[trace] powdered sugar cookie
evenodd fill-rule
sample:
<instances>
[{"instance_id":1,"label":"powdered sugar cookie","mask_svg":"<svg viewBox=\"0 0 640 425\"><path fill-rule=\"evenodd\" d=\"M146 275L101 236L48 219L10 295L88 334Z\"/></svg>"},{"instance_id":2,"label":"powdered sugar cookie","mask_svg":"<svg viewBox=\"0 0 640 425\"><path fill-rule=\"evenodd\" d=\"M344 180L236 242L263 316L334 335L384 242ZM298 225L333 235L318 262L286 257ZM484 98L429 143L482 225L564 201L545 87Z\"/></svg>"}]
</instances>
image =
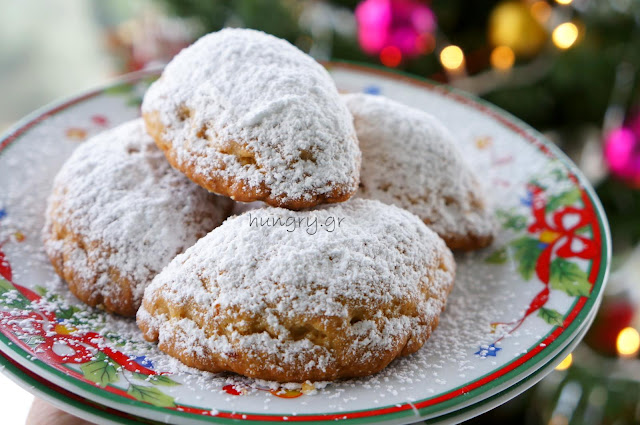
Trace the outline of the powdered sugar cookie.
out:
<instances>
[{"instance_id":1,"label":"powdered sugar cookie","mask_svg":"<svg viewBox=\"0 0 640 425\"><path fill-rule=\"evenodd\" d=\"M375 199L404 208L420 217L427 225L442 237L450 248L467 250L481 248L491 243L495 230L492 215L485 202L486 197L477 179L463 159L452 139L452 135L431 115L383 97L361 94L347 94L342 96L352 114L363 156L360 189L357 195L366 198Z\"/></svg>"},{"instance_id":2,"label":"powdered sugar cookie","mask_svg":"<svg viewBox=\"0 0 640 425\"><path fill-rule=\"evenodd\" d=\"M426 341L436 326L454 279L455 267L453 256L443 241L418 218L405 210L376 201L358 199L316 210L298 212L277 208L258 209L231 218L172 261L153 281L146 291L136 319L146 339L159 342L159 348L190 366L213 372L230 371L252 377L283 382L325 380L368 375L381 370L395 358L417 351Z\"/></svg>"},{"instance_id":3,"label":"powdered sugar cookie","mask_svg":"<svg viewBox=\"0 0 640 425\"><path fill-rule=\"evenodd\" d=\"M176 56L167 66L160 79L151 86L144 98L142 108L147 130L173 165L195 182L209 190L244 202L262 200L271 205L299 209L325 203L345 201L357 190L360 156L350 114L340 99L335 85L325 69L311 58L287 42L258 31L243 29L226 29L205 36Z\"/></svg>"},{"instance_id":4,"label":"powdered sugar cookie","mask_svg":"<svg viewBox=\"0 0 640 425\"><path fill-rule=\"evenodd\" d=\"M92 306L99 306L110 312L131 316L135 314L140 304L144 289L154 276L174 257L222 222L232 207L232 201L211 194L194 184L170 166L151 138L145 134L142 120L138 119L96 136L79 147L64 165L55 179L46 214L46 222L43 232L45 249L57 273L67 281L72 292L83 301Z\"/></svg>"}]
</instances>

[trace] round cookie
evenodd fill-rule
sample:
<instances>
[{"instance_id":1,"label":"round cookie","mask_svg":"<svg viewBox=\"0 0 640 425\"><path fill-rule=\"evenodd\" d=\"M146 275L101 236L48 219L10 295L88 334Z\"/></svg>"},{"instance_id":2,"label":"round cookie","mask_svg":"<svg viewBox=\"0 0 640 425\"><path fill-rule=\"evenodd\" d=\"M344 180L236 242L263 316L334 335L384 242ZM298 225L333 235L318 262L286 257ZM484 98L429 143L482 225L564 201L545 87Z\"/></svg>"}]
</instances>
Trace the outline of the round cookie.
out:
<instances>
[{"instance_id":1,"label":"round cookie","mask_svg":"<svg viewBox=\"0 0 640 425\"><path fill-rule=\"evenodd\" d=\"M404 105L384 97L361 94L347 94L342 96L354 118L354 123L362 152L362 162L360 188L357 196L374 199L406 209L421 218L428 226L442 237L451 249L470 250L485 247L492 242L495 230L492 214L486 203L486 197L480 184L456 147L452 136L439 121L427 113Z\"/></svg>"},{"instance_id":2,"label":"round cookie","mask_svg":"<svg viewBox=\"0 0 640 425\"><path fill-rule=\"evenodd\" d=\"M108 311L127 316L134 316L141 302L144 289L152 279L172 259L222 222L232 207L233 201L209 193L191 182L178 171L173 170L151 138L145 134L142 120L138 119L97 135L77 148L56 176L48 203L45 226L43 230L44 247L57 273L68 283L71 290L79 299L92 306L98 306Z\"/></svg>"},{"instance_id":3,"label":"round cookie","mask_svg":"<svg viewBox=\"0 0 640 425\"><path fill-rule=\"evenodd\" d=\"M159 349L190 366L213 372L231 371L250 377L283 382L328 380L369 375L386 367L394 358L415 352L423 345L435 328L454 280L455 266L453 255L442 240L414 215L397 207L370 200L358 199L316 210L298 212L277 208L262 208L231 218L170 263L153 281L146 291L136 319L147 341L159 341Z\"/></svg>"},{"instance_id":4,"label":"round cookie","mask_svg":"<svg viewBox=\"0 0 640 425\"><path fill-rule=\"evenodd\" d=\"M261 200L273 206L300 209L320 204L345 201L357 190L360 156L351 116L339 97L335 84L325 69L311 58L286 41L258 31L245 29L226 29L206 35L178 54L166 67L160 79L153 84L145 94L142 109L147 129L173 166L184 173L192 180L210 191L244 202Z\"/></svg>"}]
</instances>

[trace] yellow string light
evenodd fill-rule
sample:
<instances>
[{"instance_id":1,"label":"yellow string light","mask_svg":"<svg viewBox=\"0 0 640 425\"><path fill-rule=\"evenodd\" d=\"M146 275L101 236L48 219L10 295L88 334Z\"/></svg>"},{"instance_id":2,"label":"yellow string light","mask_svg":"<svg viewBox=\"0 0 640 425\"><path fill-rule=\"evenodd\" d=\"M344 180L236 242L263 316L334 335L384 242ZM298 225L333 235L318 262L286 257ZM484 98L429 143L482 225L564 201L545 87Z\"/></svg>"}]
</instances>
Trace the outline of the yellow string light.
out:
<instances>
[{"instance_id":1,"label":"yellow string light","mask_svg":"<svg viewBox=\"0 0 640 425\"><path fill-rule=\"evenodd\" d=\"M568 369L571 365L573 360L572 359L572 354L569 354L561 363L556 366L555 370L562 371Z\"/></svg>"},{"instance_id":2,"label":"yellow string light","mask_svg":"<svg viewBox=\"0 0 640 425\"><path fill-rule=\"evenodd\" d=\"M461 48L454 45L450 45L443 49L440 54L440 60L444 68L450 71L455 71L460 69L464 63L464 54Z\"/></svg>"},{"instance_id":3,"label":"yellow string light","mask_svg":"<svg viewBox=\"0 0 640 425\"><path fill-rule=\"evenodd\" d=\"M502 71L506 71L512 68L514 64L515 60L515 55L512 49L506 46L498 46L491 51L490 59L491 65L496 69Z\"/></svg>"},{"instance_id":4,"label":"yellow string light","mask_svg":"<svg viewBox=\"0 0 640 425\"><path fill-rule=\"evenodd\" d=\"M618 335L616 342L616 347L619 355L624 356L633 356L637 353L640 348L640 335L637 330L631 327L627 327L622 329Z\"/></svg>"},{"instance_id":5,"label":"yellow string light","mask_svg":"<svg viewBox=\"0 0 640 425\"><path fill-rule=\"evenodd\" d=\"M566 22L559 25L553 30L552 37L553 42L558 48L563 49L567 49L574 45L577 39L579 34L578 27L574 23Z\"/></svg>"}]
</instances>

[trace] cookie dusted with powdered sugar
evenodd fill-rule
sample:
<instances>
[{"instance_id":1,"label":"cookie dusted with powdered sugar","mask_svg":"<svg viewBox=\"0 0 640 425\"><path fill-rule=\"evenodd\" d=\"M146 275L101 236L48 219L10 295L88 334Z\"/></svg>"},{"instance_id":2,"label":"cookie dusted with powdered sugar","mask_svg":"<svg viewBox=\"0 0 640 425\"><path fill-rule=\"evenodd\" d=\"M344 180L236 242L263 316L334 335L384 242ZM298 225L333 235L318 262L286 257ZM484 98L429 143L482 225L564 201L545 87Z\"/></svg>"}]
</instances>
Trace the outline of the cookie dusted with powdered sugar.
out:
<instances>
[{"instance_id":1,"label":"cookie dusted with powdered sugar","mask_svg":"<svg viewBox=\"0 0 640 425\"><path fill-rule=\"evenodd\" d=\"M404 208L420 217L426 224L443 238L450 248L468 250L485 247L492 242L495 230L492 214L486 203L486 195L477 179L463 159L454 142L452 136L439 121L427 113L380 96L360 94L347 94L342 96L354 118L354 123L362 152L362 161L360 189L357 196L378 200Z\"/></svg>"},{"instance_id":2,"label":"cookie dusted with powdered sugar","mask_svg":"<svg viewBox=\"0 0 640 425\"><path fill-rule=\"evenodd\" d=\"M210 191L244 202L260 200L274 206L299 209L321 204L345 201L357 190L360 154L350 114L340 99L333 81L323 67L288 42L255 30L239 29L226 29L205 36L176 56L167 66L160 79L153 84L145 95L142 109L147 129L173 166Z\"/></svg>"},{"instance_id":3,"label":"cookie dusted with powdered sugar","mask_svg":"<svg viewBox=\"0 0 640 425\"><path fill-rule=\"evenodd\" d=\"M232 208L232 201L209 193L193 183L171 167L153 141L144 131L142 120L138 119L98 135L78 147L56 176L46 212L46 223L43 231L44 247L56 271L69 285L72 292L85 303L122 315L133 316L139 307L145 287L159 271L175 257L221 223Z\"/></svg>"},{"instance_id":4,"label":"cookie dusted with powdered sugar","mask_svg":"<svg viewBox=\"0 0 640 425\"><path fill-rule=\"evenodd\" d=\"M277 208L259 208L231 218L176 258L157 276L146 290L136 321L148 341L159 341L159 349L190 366L213 372L231 371L251 377L284 382L316 381L369 375L386 367L394 358L415 352L424 344L436 326L454 281L455 265L452 253L441 239L418 218L405 210L376 201L359 199L314 210L298 212Z\"/></svg>"}]
</instances>

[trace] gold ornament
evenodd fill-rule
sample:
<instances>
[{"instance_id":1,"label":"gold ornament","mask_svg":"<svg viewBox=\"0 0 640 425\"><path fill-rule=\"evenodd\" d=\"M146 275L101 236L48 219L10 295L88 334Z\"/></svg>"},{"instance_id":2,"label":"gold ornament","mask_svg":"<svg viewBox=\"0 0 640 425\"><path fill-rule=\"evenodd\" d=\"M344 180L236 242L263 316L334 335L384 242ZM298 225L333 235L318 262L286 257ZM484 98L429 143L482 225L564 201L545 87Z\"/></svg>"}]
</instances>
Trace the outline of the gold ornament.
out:
<instances>
[{"instance_id":1,"label":"gold ornament","mask_svg":"<svg viewBox=\"0 0 640 425\"><path fill-rule=\"evenodd\" d=\"M545 43L548 35L544 28L531 12L529 5L523 2L515 1L507 1L497 5L491 13L489 20L489 39L494 46L505 46L510 48L518 56L530 57L538 53Z\"/></svg>"}]
</instances>

